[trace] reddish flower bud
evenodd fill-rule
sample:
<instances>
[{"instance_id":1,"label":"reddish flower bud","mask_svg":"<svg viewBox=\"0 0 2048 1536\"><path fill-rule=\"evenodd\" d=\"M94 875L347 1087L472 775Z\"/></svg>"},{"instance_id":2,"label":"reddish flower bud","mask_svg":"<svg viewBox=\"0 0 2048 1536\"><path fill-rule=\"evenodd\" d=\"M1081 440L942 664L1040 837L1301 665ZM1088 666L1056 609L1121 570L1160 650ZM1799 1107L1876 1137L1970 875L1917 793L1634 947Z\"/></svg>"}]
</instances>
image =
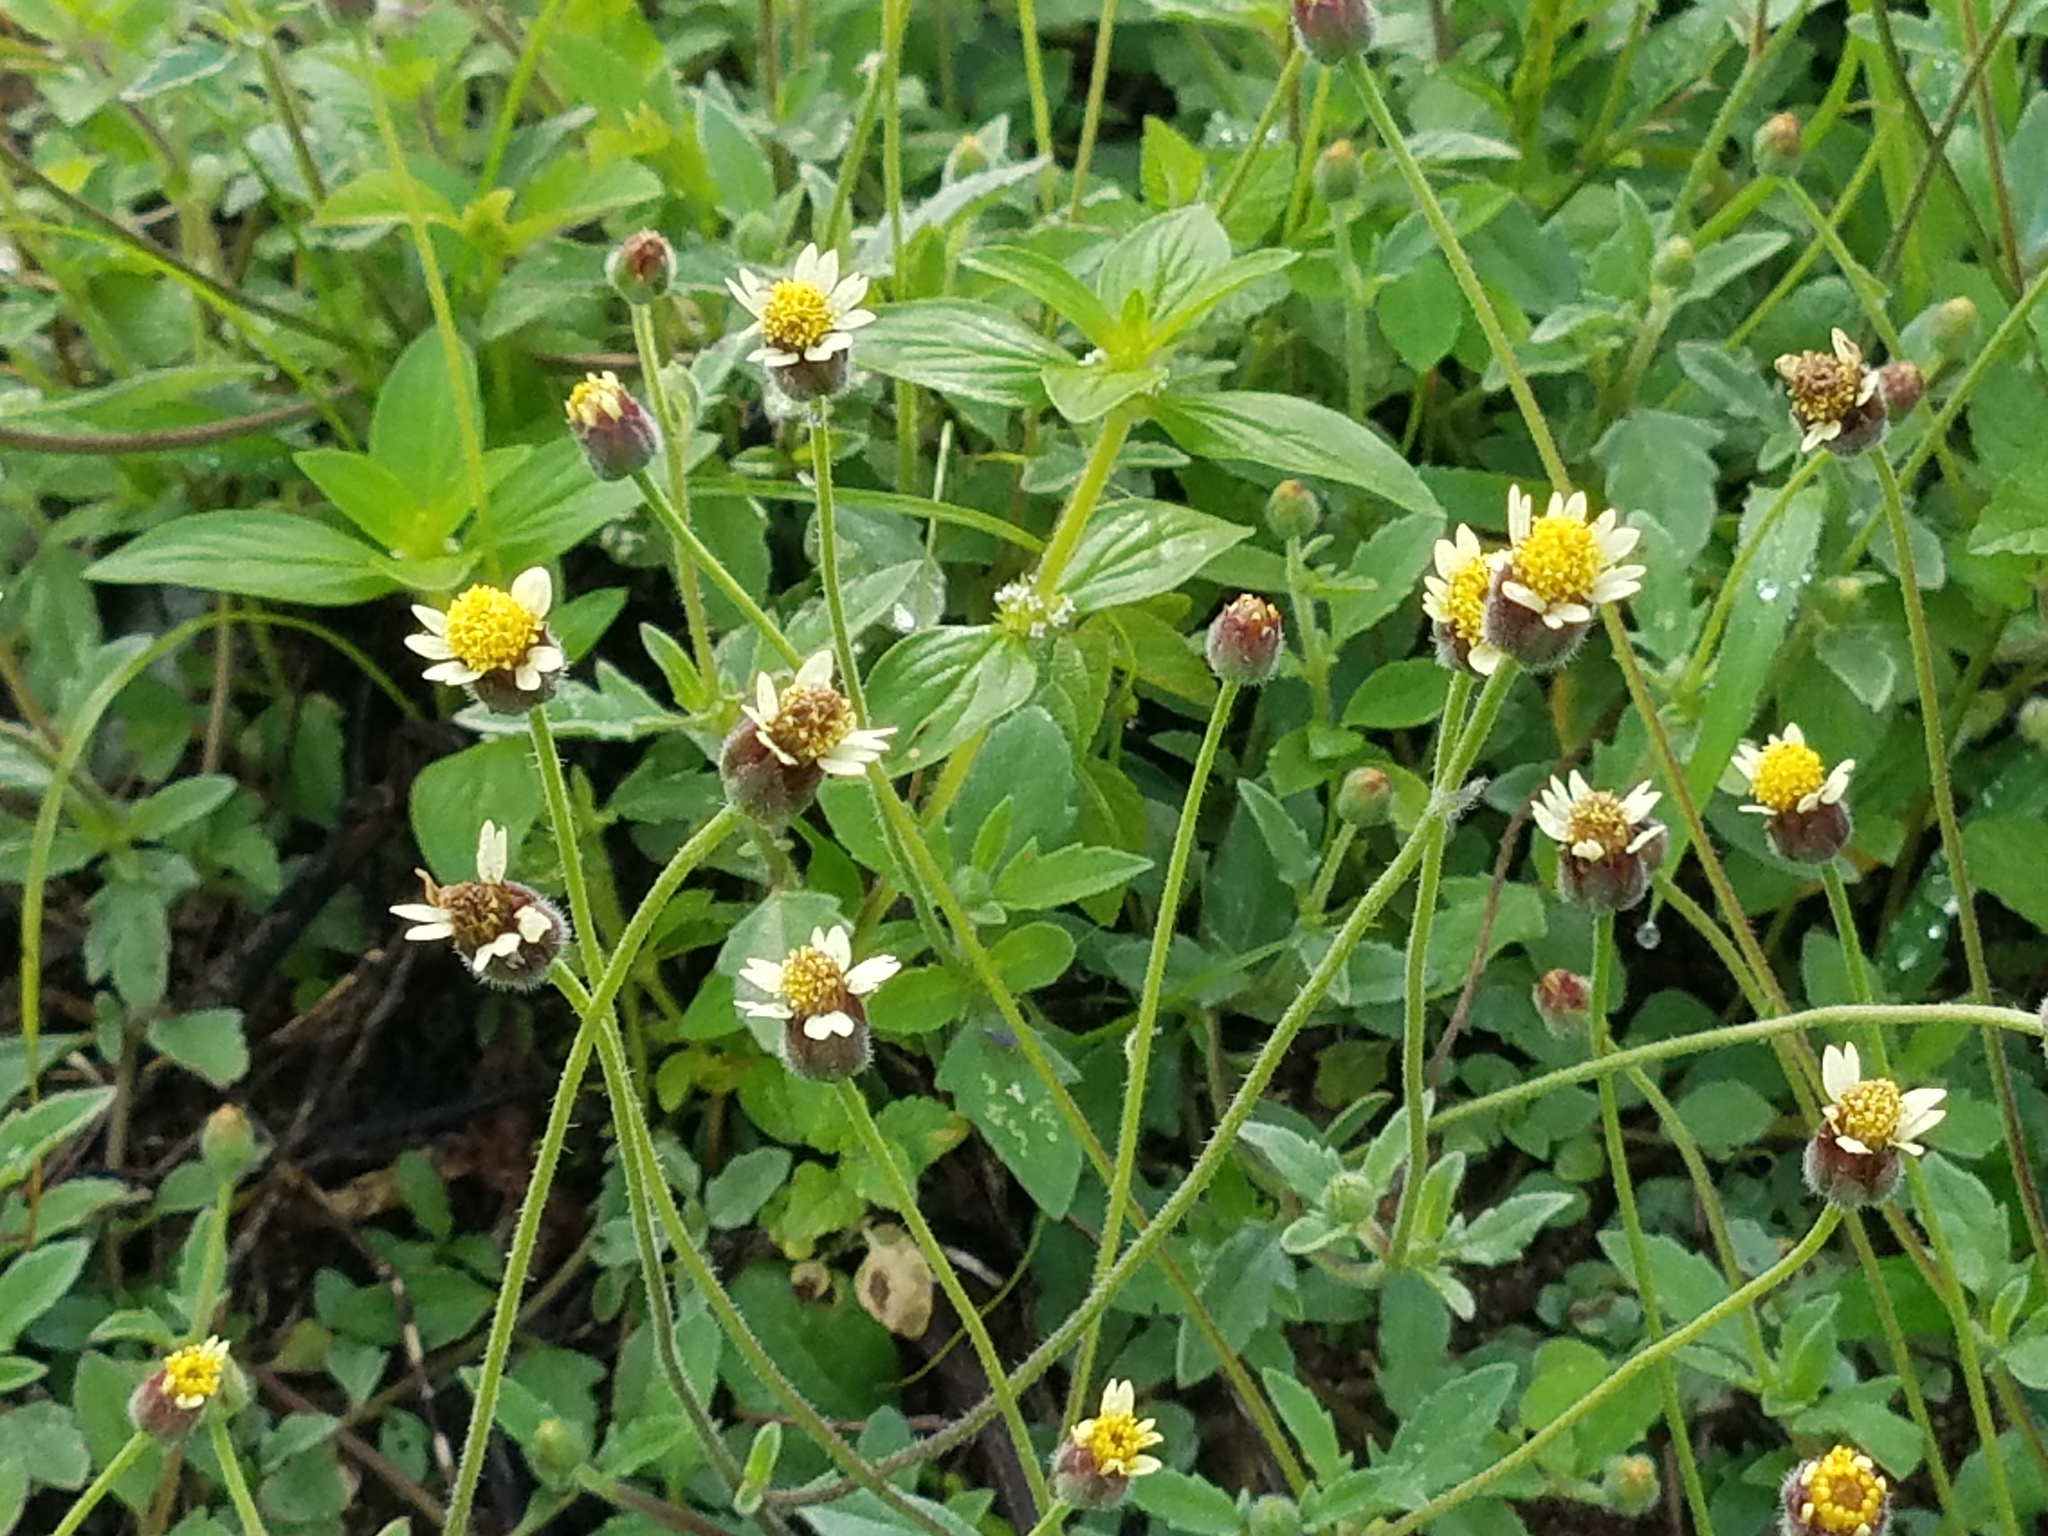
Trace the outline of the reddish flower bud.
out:
<instances>
[{"instance_id":1,"label":"reddish flower bud","mask_svg":"<svg viewBox=\"0 0 2048 1536\"><path fill-rule=\"evenodd\" d=\"M1336 66L1370 48L1377 29L1378 15L1370 0L1293 0L1292 15L1295 31L1301 46L1323 65Z\"/></svg>"},{"instance_id":2,"label":"reddish flower bud","mask_svg":"<svg viewBox=\"0 0 2048 1536\"><path fill-rule=\"evenodd\" d=\"M620 243L608 256L606 268L607 278L621 296L633 305L645 305L666 293L674 279L676 267L674 252L666 239L654 230L641 230Z\"/></svg>"},{"instance_id":3,"label":"reddish flower bud","mask_svg":"<svg viewBox=\"0 0 2048 1536\"><path fill-rule=\"evenodd\" d=\"M1260 686L1271 678L1277 666L1283 639L1283 626L1280 612L1270 603L1252 594L1243 594L1226 606L1217 616L1209 628L1205 651L1209 664L1219 678L1242 685Z\"/></svg>"},{"instance_id":4,"label":"reddish flower bud","mask_svg":"<svg viewBox=\"0 0 2048 1536\"><path fill-rule=\"evenodd\" d=\"M1910 360L1894 360L1877 369L1878 388L1877 395L1889 420L1896 421L1909 413L1921 400L1925 393L1926 381L1921 369Z\"/></svg>"},{"instance_id":5,"label":"reddish flower bud","mask_svg":"<svg viewBox=\"0 0 2048 1536\"><path fill-rule=\"evenodd\" d=\"M1551 1033L1561 1039L1576 1038L1584 1033L1588 1022L1590 1003L1590 983L1587 978L1559 967L1546 973L1533 985L1532 998L1542 1020Z\"/></svg>"},{"instance_id":6,"label":"reddish flower bud","mask_svg":"<svg viewBox=\"0 0 2048 1536\"><path fill-rule=\"evenodd\" d=\"M590 374L572 390L566 406L567 420L596 478L606 481L625 479L649 466L660 450L662 437L652 417L619 382L614 373Z\"/></svg>"}]
</instances>

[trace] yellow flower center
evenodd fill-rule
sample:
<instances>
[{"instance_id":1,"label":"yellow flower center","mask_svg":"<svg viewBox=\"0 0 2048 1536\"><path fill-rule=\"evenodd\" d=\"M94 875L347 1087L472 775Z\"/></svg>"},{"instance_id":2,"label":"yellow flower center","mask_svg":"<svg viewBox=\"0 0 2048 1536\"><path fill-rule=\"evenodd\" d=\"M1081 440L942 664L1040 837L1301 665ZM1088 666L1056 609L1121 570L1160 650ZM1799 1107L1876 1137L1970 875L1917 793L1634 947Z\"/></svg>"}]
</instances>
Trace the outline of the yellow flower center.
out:
<instances>
[{"instance_id":1,"label":"yellow flower center","mask_svg":"<svg viewBox=\"0 0 2048 1536\"><path fill-rule=\"evenodd\" d=\"M573 387L566 403L566 413L571 424L587 430L622 419L630 399L614 374L608 372L601 375L591 374Z\"/></svg>"},{"instance_id":2,"label":"yellow flower center","mask_svg":"<svg viewBox=\"0 0 2048 1536\"><path fill-rule=\"evenodd\" d=\"M195 1344L172 1352L163 1362L163 1388L165 1395L180 1407L188 1409L213 1398L221 1388L225 1350Z\"/></svg>"},{"instance_id":3,"label":"yellow flower center","mask_svg":"<svg viewBox=\"0 0 2048 1536\"><path fill-rule=\"evenodd\" d=\"M848 702L832 687L805 685L790 688L781 694L776 714L761 730L792 759L801 764L813 762L831 752L854 728L854 715Z\"/></svg>"},{"instance_id":4,"label":"yellow flower center","mask_svg":"<svg viewBox=\"0 0 2048 1536\"><path fill-rule=\"evenodd\" d=\"M1876 1527L1889 1486L1870 1458L1839 1444L1814 1463L1805 1478L1805 1501L1800 1512L1803 1522L1830 1536L1869 1536Z\"/></svg>"},{"instance_id":5,"label":"yellow flower center","mask_svg":"<svg viewBox=\"0 0 2048 1536\"><path fill-rule=\"evenodd\" d=\"M782 998L797 1015L808 1018L844 1008L847 998L843 971L834 957L813 946L805 944L789 954L783 965L781 987Z\"/></svg>"},{"instance_id":6,"label":"yellow flower center","mask_svg":"<svg viewBox=\"0 0 2048 1536\"><path fill-rule=\"evenodd\" d=\"M833 328L833 317L828 296L813 284L785 278L773 284L758 314L764 339L779 350L800 354L821 341Z\"/></svg>"},{"instance_id":7,"label":"yellow flower center","mask_svg":"<svg viewBox=\"0 0 2048 1536\"><path fill-rule=\"evenodd\" d=\"M1774 366L1787 387L1791 409L1803 426L1843 421L1856 406L1862 387L1862 372L1829 353L1805 352L1778 357Z\"/></svg>"},{"instance_id":8,"label":"yellow flower center","mask_svg":"<svg viewBox=\"0 0 2048 1536\"><path fill-rule=\"evenodd\" d=\"M1446 582L1442 605L1453 635L1467 644L1477 644L1482 637L1484 608L1491 584L1492 571L1484 558L1472 560L1457 570Z\"/></svg>"},{"instance_id":9,"label":"yellow flower center","mask_svg":"<svg viewBox=\"0 0 2048 1536\"><path fill-rule=\"evenodd\" d=\"M1605 791L1594 791L1572 804L1566 820L1568 846L1590 841L1600 846L1603 857L1612 857L1623 852L1638 830L1617 797Z\"/></svg>"},{"instance_id":10,"label":"yellow flower center","mask_svg":"<svg viewBox=\"0 0 2048 1536\"><path fill-rule=\"evenodd\" d=\"M447 611L444 638L457 661L478 672L485 673L514 668L540 636L540 627L531 612L504 590L475 584L458 596Z\"/></svg>"},{"instance_id":11,"label":"yellow flower center","mask_svg":"<svg viewBox=\"0 0 2048 1536\"><path fill-rule=\"evenodd\" d=\"M1574 517L1548 515L1536 520L1527 537L1514 548L1513 561L1516 579L1548 604L1588 602L1593 585L1608 561L1590 527Z\"/></svg>"},{"instance_id":12,"label":"yellow flower center","mask_svg":"<svg viewBox=\"0 0 2048 1536\"><path fill-rule=\"evenodd\" d=\"M1804 744L1781 740L1767 746L1756 763L1751 789L1754 801L1780 813L1795 809L1801 800L1821 789L1825 780L1824 766L1817 752Z\"/></svg>"},{"instance_id":13,"label":"yellow flower center","mask_svg":"<svg viewBox=\"0 0 2048 1536\"><path fill-rule=\"evenodd\" d=\"M1849 1136L1874 1151L1889 1147L1903 1118L1903 1102L1899 1088L1889 1079L1870 1079L1853 1084L1835 1099L1833 1120L1838 1132Z\"/></svg>"},{"instance_id":14,"label":"yellow flower center","mask_svg":"<svg viewBox=\"0 0 2048 1536\"><path fill-rule=\"evenodd\" d=\"M1155 1437L1148 1437L1134 1414L1118 1412L1101 1413L1088 1424L1085 1438L1077 1437L1078 1442L1089 1452L1099 1472L1111 1476L1129 1476L1133 1474L1136 1460L1147 1445L1156 1442Z\"/></svg>"}]
</instances>

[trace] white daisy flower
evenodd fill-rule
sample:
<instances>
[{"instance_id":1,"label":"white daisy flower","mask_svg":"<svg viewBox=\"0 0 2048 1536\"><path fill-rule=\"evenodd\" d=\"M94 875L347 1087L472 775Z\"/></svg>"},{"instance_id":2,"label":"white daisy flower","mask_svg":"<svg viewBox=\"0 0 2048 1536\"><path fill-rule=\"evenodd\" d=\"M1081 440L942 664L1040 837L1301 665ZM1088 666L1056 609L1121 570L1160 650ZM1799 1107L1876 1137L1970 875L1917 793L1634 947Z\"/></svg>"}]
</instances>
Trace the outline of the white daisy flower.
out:
<instances>
[{"instance_id":1,"label":"white daisy flower","mask_svg":"<svg viewBox=\"0 0 2048 1536\"><path fill-rule=\"evenodd\" d=\"M1837 804L1846 794L1855 760L1844 760L1828 771L1818 753L1807 745L1798 724L1788 723L1783 732L1769 737L1763 748L1745 740L1739 747L1732 761L1748 785L1753 799L1739 808L1744 812L1774 817L1788 812L1809 813L1821 806Z\"/></svg>"},{"instance_id":2,"label":"white daisy flower","mask_svg":"<svg viewBox=\"0 0 2048 1536\"><path fill-rule=\"evenodd\" d=\"M1919 1088L1903 1092L1889 1079L1863 1079L1855 1045L1828 1045L1823 1052L1822 1083L1831 1100L1822 1111L1838 1147L1852 1154L1871 1155L1893 1148L1917 1157L1925 1154L1921 1139L1946 1116L1944 1088Z\"/></svg>"},{"instance_id":3,"label":"white daisy flower","mask_svg":"<svg viewBox=\"0 0 2048 1536\"><path fill-rule=\"evenodd\" d=\"M850 703L833 687L834 665L830 651L820 651L803 662L790 686L779 691L767 673L757 675L755 701L741 707L762 741L784 766L798 767L814 763L828 774L851 777L863 774L867 765L883 757L896 727L861 728Z\"/></svg>"},{"instance_id":4,"label":"white daisy flower","mask_svg":"<svg viewBox=\"0 0 2048 1536\"><path fill-rule=\"evenodd\" d=\"M1504 557L1502 551L1489 555L1470 526L1459 524L1452 537L1436 540L1433 553L1434 574L1424 577L1423 609L1433 622L1440 660L1451 666L1464 666L1481 676L1492 675L1503 654L1484 637L1485 609L1495 570Z\"/></svg>"},{"instance_id":5,"label":"white daisy flower","mask_svg":"<svg viewBox=\"0 0 2048 1536\"><path fill-rule=\"evenodd\" d=\"M1534 517L1533 499L1518 487L1510 489L1508 516L1510 547L1503 567L1500 591L1505 598L1540 617L1547 627L1557 629L1590 621L1599 605L1624 600L1639 591L1645 566L1619 563L1638 545L1640 531L1621 523L1611 508L1587 525L1588 502L1584 492L1553 493L1544 516Z\"/></svg>"},{"instance_id":6,"label":"white daisy flower","mask_svg":"<svg viewBox=\"0 0 2048 1536\"><path fill-rule=\"evenodd\" d=\"M765 1000L740 1002L739 1007L748 1016L796 1022L805 1036L820 1041L853 1036L857 1027L865 1029L865 1014L856 1000L872 993L901 969L899 960L883 953L853 965L849 933L843 926L814 929L810 942L791 951L781 960L751 958L742 966L741 979L765 995Z\"/></svg>"},{"instance_id":7,"label":"white daisy flower","mask_svg":"<svg viewBox=\"0 0 2048 1536\"><path fill-rule=\"evenodd\" d=\"M874 322L875 314L859 306L870 285L866 276L852 272L841 278L837 252L820 253L815 244L807 244L788 277L768 281L743 268L737 280L727 279L727 288L756 321L743 335L760 334L763 344L749 355L749 360L784 368L801 362L821 363L852 347L852 331Z\"/></svg>"},{"instance_id":8,"label":"white daisy flower","mask_svg":"<svg viewBox=\"0 0 2048 1536\"><path fill-rule=\"evenodd\" d=\"M509 678L520 693L540 692L565 665L565 658L544 624L552 599L551 579L545 568L535 567L518 575L509 591L483 584L473 585L456 597L445 613L417 603L412 607L424 630L406 637L407 647L434 663L423 674L429 681L472 686L499 673Z\"/></svg>"}]
</instances>

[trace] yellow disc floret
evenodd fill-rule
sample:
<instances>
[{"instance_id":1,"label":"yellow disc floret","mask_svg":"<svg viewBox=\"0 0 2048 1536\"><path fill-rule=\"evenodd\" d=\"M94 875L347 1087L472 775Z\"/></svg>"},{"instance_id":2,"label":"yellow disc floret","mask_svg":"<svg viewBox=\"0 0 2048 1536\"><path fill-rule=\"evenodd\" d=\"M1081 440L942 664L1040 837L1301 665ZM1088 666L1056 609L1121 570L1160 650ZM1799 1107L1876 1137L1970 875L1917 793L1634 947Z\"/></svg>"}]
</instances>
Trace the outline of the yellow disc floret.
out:
<instances>
[{"instance_id":1,"label":"yellow disc floret","mask_svg":"<svg viewBox=\"0 0 2048 1536\"><path fill-rule=\"evenodd\" d=\"M1076 1428L1075 1441L1088 1451L1098 1471L1107 1476L1128 1477L1137 1471L1140 1456L1149 1445L1159 1443L1160 1436L1145 1429L1133 1412L1104 1412Z\"/></svg>"},{"instance_id":2,"label":"yellow disc floret","mask_svg":"<svg viewBox=\"0 0 2048 1536\"><path fill-rule=\"evenodd\" d=\"M533 614L507 591L484 585L473 585L458 596L447 611L444 638L455 659L478 673L488 673L516 667L540 637L540 627Z\"/></svg>"},{"instance_id":3,"label":"yellow disc floret","mask_svg":"<svg viewBox=\"0 0 2048 1536\"><path fill-rule=\"evenodd\" d=\"M1832 1121L1838 1133L1852 1138L1874 1152L1890 1146L1899 1129L1904 1112L1902 1095L1896 1085L1888 1079L1868 1079L1856 1083L1837 1096L1832 1105Z\"/></svg>"},{"instance_id":4,"label":"yellow disc floret","mask_svg":"<svg viewBox=\"0 0 2048 1536\"><path fill-rule=\"evenodd\" d=\"M1492 578L1492 571L1486 559L1473 559L1458 569L1445 583L1442 605L1448 625L1458 639L1468 644L1476 644L1482 639L1484 610Z\"/></svg>"},{"instance_id":5,"label":"yellow disc floret","mask_svg":"<svg viewBox=\"0 0 2048 1536\"><path fill-rule=\"evenodd\" d=\"M1847 1446L1837 1445L1812 1465L1805 1482L1805 1500L1799 1512L1804 1522L1815 1530L1833 1536L1871 1536L1880 1517L1888 1488L1886 1479L1877 1471L1871 1459Z\"/></svg>"},{"instance_id":6,"label":"yellow disc floret","mask_svg":"<svg viewBox=\"0 0 2048 1536\"><path fill-rule=\"evenodd\" d=\"M763 731L794 763L811 763L825 756L854 729L854 714L848 702L833 687L800 684L781 693L776 714Z\"/></svg>"},{"instance_id":7,"label":"yellow disc floret","mask_svg":"<svg viewBox=\"0 0 2048 1536\"><path fill-rule=\"evenodd\" d=\"M1548 604L1588 603L1595 582L1608 562L1591 528L1575 517L1547 515L1535 521L1527 537L1512 552L1515 578Z\"/></svg>"},{"instance_id":8,"label":"yellow disc floret","mask_svg":"<svg viewBox=\"0 0 2048 1536\"><path fill-rule=\"evenodd\" d=\"M841 1009L846 1005L847 991L843 969L832 956L811 945L803 945L789 954L782 966L780 991L783 998L795 1015L806 1017L830 1013Z\"/></svg>"},{"instance_id":9,"label":"yellow disc floret","mask_svg":"<svg viewBox=\"0 0 2048 1536\"><path fill-rule=\"evenodd\" d=\"M1821 791L1826 777L1823 763L1818 753L1803 743L1781 739L1770 744L1757 758L1751 786L1754 801L1780 814L1797 808L1803 799Z\"/></svg>"},{"instance_id":10,"label":"yellow disc floret","mask_svg":"<svg viewBox=\"0 0 2048 1536\"><path fill-rule=\"evenodd\" d=\"M572 388L565 407L570 424L589 430L608 422L615 422L623 418L631 398L613 372L590 374Z\"/></svg>"},{"instance_id":11,"label":"yellow disc floret","mask_svg":"<svg viewBox=\"0 0 2048 1536\"><path fill-rule=\"evenodd\" d=\"M1573 802L1567 820L1567 845L1575 848L1582 843L1596 844L1601 848L1603 857L1612 857L1625 851L1638 830L1619 798L1605 791L1594 791Z\"/></svg>"},{"instance_id":12,"label":"yellow disc floret","mask_svg":"<svg viewBox=\"0 0 2048 1536\"><path fill-rule=\"evenodd\" d=\"M166 1356L162 1366L164 1394L181 1410L196 1410L217 1395L221 1388L228 1351L226 1344L217 1338L209 1338L205 1343L181 1348Z\"/></svg>"},{"instance_id":13,"label":"yellow disc floret","mask_svg":"<svg viewBox=\"0 0 2048 1536\"><path fill-rule=\"evenodd\" d=\"M773 284L759 310L761 333L768 343L783 351L800 355L820 342L833 329L834 317L828 296L814 284L793 279L782 279Z\"/></svg>"}]
</instances>

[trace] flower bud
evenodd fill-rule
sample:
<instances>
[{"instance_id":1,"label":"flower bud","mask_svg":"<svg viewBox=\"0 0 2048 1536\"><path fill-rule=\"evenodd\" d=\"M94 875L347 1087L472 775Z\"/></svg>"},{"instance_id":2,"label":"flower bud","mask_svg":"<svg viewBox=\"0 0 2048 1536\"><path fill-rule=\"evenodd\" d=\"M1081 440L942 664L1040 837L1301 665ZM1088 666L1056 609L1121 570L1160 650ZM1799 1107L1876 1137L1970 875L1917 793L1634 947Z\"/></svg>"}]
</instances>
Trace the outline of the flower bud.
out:
<instances>
[{"instance_id":1,"label":"flower bud","mask_svg":"<svg viewBox=\"0 0 2048 1536\"><path fill-rule=\"evenodd\" d=\"M1343 203L1359 196L1362 184L1360 161L1353 142L1346 137L1331 142L1317 157L1312 170L1312 183L1317 196L1327 204Z\"/></svg>"},{"instance_id":2,"label":"flower bud","mask_svg":"<svg viewBox=\"0 0 2048 1536\"><path fill-rule=\"evenodd\" d=\"M1325 1189L1324 1205L1333 1220L1354 1227L1374 1219L1378 1211L1380 1200L1371 1178L1360 1170L1346 1169L1335 1175Z\"/></svg>"},{"instance_id":3,"label":"flower bud","mask_svg":"<svg viewBox=\"0 0 2048 1536\"><path fill-rule=\"evenodd\" d=\"M1248 1536L1302 1536L1303 1524L1300 1509L1292 1499L1281 1495L1270 1494L1259 1497L1253 1502L1248 1515Z\"/></svg>"},{"instance_id":4,"label":"flower bud","mask_svg":"<svg viewBox=\"0 0 2048 1536\"><path fill-rule=\"evenodd\" d=\"M261 1154L253 1128L246 1114L234 1104L222 1104L206 1121L200 1136L201 1157L204 1164L222 1180L232 1182L260 1160Z\"/></svg>"},{"instance_id":5,"label":"flower bud","mask_svg":"<svg viewBox=\"0 0 2048 1536\"><path fill-rule=\"evenodd\" d=\"M1690 286L1696 271L1696 251L1691 241L1681 236L1672 236L1663 242L1656 254L1652 267L1652 280L1672 290L1682 290Z\"/></svg>"},{"instance_id":6,"label":"flower bud","mask_svg":"<svg viewBox=\"0 0 2048 1536\"><path fill-rule=\"evenodd\" d=\"M1392 812L1393 786L1385 771L1373 765L1363 765L1349 771L1340 783L1335 808L1340 820L1361 829L1386 823Z\"/></svg>"},{"instance_id":7,"label":"flower bud","mask_svg":"<svg viewBox=\"0 0 2048 1536\"><path fill-rule=\"evenodd\" d=\"M1541 976L1532 989L1532 997L1536 1008L1545 1025L1553 1035L1562 1040L1576 1039L1585 1033L1590 1011L1590 983L1587 978L1562 968L1556 968Z\"/></svg>"},{"instance_id":8,"label":"flower bud","mask_svg":"<svg viewBox=\"0 0 2048 1536\"><path fill-rule=\"evenodd\" d=\"M1888 420L1898 421L1919 404L1925 393L1926 381L1921 369L1911 361L1902 359L1889 362L1877 369L1877 397Z\"/></svg>"},{"instance_id":9,"label":"flower bud","mask_svg":"<svg viewBox=\"0 0 2048 1536\"><path fill-rule=\"evenodd\" d=\"M1768 119L1757 129L1752 141L1752 153L1758 169L1768 175L1784 175L1795 167L1802 153L1802 123L1795 113L1785 110Z\"/></svg>"},{"instance_id":10,"label":"flower bud","mask_svg":"<svg viewBox=\"0 0 2048 1536\"><path fill-rule=\"evenodd\" d=\"M2048 697L2036 695L2028 698L2020 707L2017 723L2020 736L2039 751L2048 752Z\"/></svg>"},{"instance_id":11,"label":"flower bud","mask_svg":"<svg viewBox=\"0 0 2048 1536\"><path fill-rule=\"evenodd\" d=\"M1274 675L1282 646L1283 628L1280 612L1272 604L1254 595L1244 593L1221 610L1209 628L1205 651L1211 669L1224 681L1260 687Z\"/></svg>"},{"instance_id":12,"label":"flower bud","mask_svg":"<svg viewBox=\"0 0 2048 1536\"><path fill-rule=\"evenodd\" d=\"M1781 1489L1782 1528L1786 1536L1884 1536L1890 1517L1891 1499L1889 1483L1870 1457L1839 1443L1821 1457L1803 1460L1791 1471Z\"/></svg>"},{"instance_id":13,"label":"flower bud","mask_svg":"<svg viewBox=\"0 0 2048 1536\"><path fill-rule=\"evenodd\" d=\"M1089 1449L1068 1439L1061 1442L1053 1457L1051 1484L1055 1497L1079 1510L1101 1511L1112 1509L1121 1503L1129 1488L1130 1478L1102 1472Z\"/></svg>"},{"instance_id":14,"label":"flower bud","mask_svg":"<svg viewBox=\"0 0 2048 1536\"><path fill-rule=\"evenodd\" d=\"M589 375L571 391L566 408L567 419L593 473L604 482L627 478L649 466L661 448L661 437L654 420L610 372Z\"/></svg>"},{"instance_id":15,"label":"flower bud","mask_svg":"<svg viewBox=\"0 0 2048 1536\"><path fill-rule=\"evenodd\" d=\"M1305 539L1314 533L1322 518L1321 503L1314 491L1295 478L1280 481L1268 495L1265 512L1266 522L1275 534L1284 539Z\"/></svg>"},{"instance_id":16,"label":"flower bud","mask_svg":"<svg viewBox=\"0 0 2048 1536\"><path fill-rule=\"evenodd\" d=\"M949 153L944 166L943 179L948 184L989 169L992 163L988 148L976 134L968 133L961 136Z\"/></svg>"},{"instance_id":17,"label":"flower bud","mask_svg":"<svg viewBox=\"0 0 2048 1536\"><path fill-rule=\"evenodd\" d=\"M1945 301L1936 308L1931 327L1931 338L1935 348L1943 358L1953 361L1966 355L1974 340L1978 319L1978 311L1973 301L1968 296L1958 296Z\"/></svg>"},{"instance_id":18,"label":"flower bud","mask_svg":"<svg viewBox=\"0 0 2048 1536\"><path fill-rule=\"evenodd\" d=\"M551 1486L566 1484L588 1460L591 1453L590 1432L582 1425L554 1415L542 1420L535 1431L532 1452L533 1467L543 1481Z\"/></svg>"},{"instance_id":19,"label":"flower bud","mask_svg":"<svg viewBox=\"0 0 2048 1536\"><path fill-rule=\"evenodd\" d=\"M1628 1518L1639 1519L1655 1508L1660 1496L1660 1482L1655 1462L1648 1456L1636 1454L1612 1457L1606 1464L1601 1477L1602 1489L1611 1508Z\"/></svg>"},{"instance_id":20,"label":"flower bud","mask_svg":"<svg viewBox=\"0 0 2048 1536\"><path fill-rule=\"evenodd\" d=\"M1292 0L1292 15L1295 31L1301 47L1323 65L1336 66L1371 47L1378 23L1378 15L1370 0Z\"/></svg>"},{"instance_id":21,"label":"flower bud","mask_svg":"<svg viewBox=\"0 0 2048 1536\"><path fill-rule=\"evenodd\" d=\"M655 230L647 229L629 236L610 253L606 266L607 279L622 297L634 305L646 305L667 292L675 277L676 260L669 242Z\"/></svg>"}]
</instances>

